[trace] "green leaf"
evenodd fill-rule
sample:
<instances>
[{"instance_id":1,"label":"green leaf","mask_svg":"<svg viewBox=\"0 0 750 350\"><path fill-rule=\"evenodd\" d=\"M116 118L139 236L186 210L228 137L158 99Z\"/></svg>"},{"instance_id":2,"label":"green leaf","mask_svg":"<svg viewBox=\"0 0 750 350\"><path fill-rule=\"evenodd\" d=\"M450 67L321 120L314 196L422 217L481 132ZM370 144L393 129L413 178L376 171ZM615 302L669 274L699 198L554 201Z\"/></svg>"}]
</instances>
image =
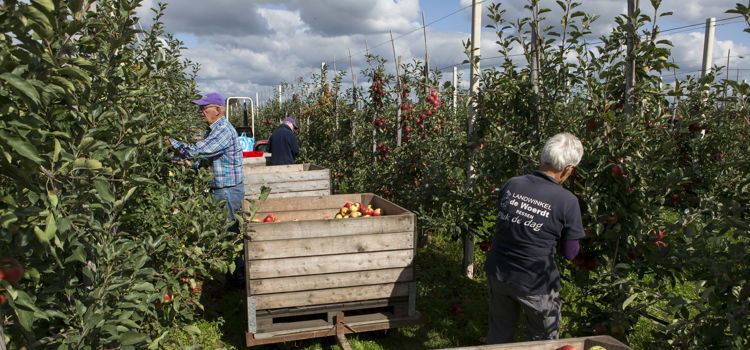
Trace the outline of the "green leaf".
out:
<instances>
[{"instance_id":1,"label":"green leaf","mask_svg":"<svg viewBox=\"0 0 750 350\"><path fill-rule=\"evenodd\" d=\"M201 335L201 331L200 330L197 326L193 325L188 325L183 328L183 330L186 332L195 335Z\"/></svg>"},{"instance_id":2,"label":"green leaf","mask_svg":"<svg viewBox=\"0 0 750 350\"><path fill-rule=\"evenodd\" d=\"M83 263L87 262L85 260L86 255L85 250L82 246L79 245L74 248L72 253L65 261L66 263L69 262L75 261Z\"/></svg>"},{"instance_id":3,"label":"green leaf","mask_svg":"<svg viewBox=\"0 0 750 350\"><path fill-rule=\"evenodd\" d=\"M0 137L9 145L19 154L24 157L29 159L39 164L43 160L38 156L38 152L34 145L26 141L16 137L13 137L4 131L0 131Z\"/></svg>"},{"instance_id":4,"label":"green leaf","mask_svg":"<svg viewBox=\"0 0 750 350\"><path fill-rule=\"evenodd\" d=\"M142 282L136 284L132 286L132 290L137 291L148 291L150 292L155 290L154 285L149 282Z\"/></svg>"},{"instance_id":5,"label":"green leaf","mask_svg":"<svg viewBox=\"0 0 750 350\"><path fill-rule=\"evenodd\" d=\"M59 70L58 72L64 75L84 82L88 83L90 82L90 78L88 74L84 71L80 69L71 66L67 66Z\"/></svg>"},{"instance_id":6,"label":"green leaf","mask_svg":"<svg viewBox=\"0 0 750 350\"><path fill-rule=\"evenodd\" d=\"M631 295L623 302L622 307L623 310L627 308L638 296L639 294L637 293L635 293Z\"/></svg>"},{"instance_id":7,"label":"green leaf","mask_svg":"<svg viewBox=\"0 0 750 350\"><path fill-rule=\"evenodd\" d=\"M53 156L52 158L53 162L57 162L59 158L59 155L62 149L59 141L56 137L54 140L54 147Z\"/></svg>"},{"instance_id":8,"label":"green leaf","mask_svg":"<svg viewBox=\"0 0 750 350\"><path fill-rule=\"evenodd\" d=\"M85 166L85 168L94 169L99 169L103 167L102 163L98 160L94 159L86 159L84 164Z\"/></svg>"},{"instance_id":9,"label":"green leaf","mask_svg":"<svg viewBox=\"0 0 750 350\"><path fill-rule=\"evenodd\" d=\"M40 5L46 10L49 12L52 12L56 9L52 0L32 0L32 2Z\"/></svg>"},{"instance_id":10,"label":"green leaf","mask_svg":"<svg viewBox=\"0 0 750 350\"><path fill-rule=\"evenodd\" d=\"M55 222L54 216L50 213L47 217L47 223L44 231L38 226L34 226L34 234L36 234L36 237L41 243L48 244L50 239L55 236L55 232L57 232L57 225Z\"/></svg>"},{"instance_id":11,"label":"green leaf","mask_svg":"<svg viewBox=\"0 0 750 350\"><path fill-rule=\"evenodd\" d=\"M115 201L115 196L110 192L109 185L108 181L101 179L97 179L94 181L94 185L100 197L105 201L110 203Z\"/></svg>"},{"instance_id":12,"label":"green leaf","mask_svg":"<svg viewBox=\"0 0 750 350\"><path fill-rule=\"evenodd\" d=\"M55 236L57 229L56 221L53 213L50 213L47 218L46 226L45 229L44 234L47 239L48 240Z\"/></svg>"},{"instance_id":13,"label":"green leaf","mask_svg":"<svg viewBox=\"0 0 750 350\"><path fill-rule=\"evenodd\" d=\"M120 338L122 346L123 345L133 345L148 340L148 336L135 332L130 331L122 334L121 338Z\"/></svg>"}]
</instances>

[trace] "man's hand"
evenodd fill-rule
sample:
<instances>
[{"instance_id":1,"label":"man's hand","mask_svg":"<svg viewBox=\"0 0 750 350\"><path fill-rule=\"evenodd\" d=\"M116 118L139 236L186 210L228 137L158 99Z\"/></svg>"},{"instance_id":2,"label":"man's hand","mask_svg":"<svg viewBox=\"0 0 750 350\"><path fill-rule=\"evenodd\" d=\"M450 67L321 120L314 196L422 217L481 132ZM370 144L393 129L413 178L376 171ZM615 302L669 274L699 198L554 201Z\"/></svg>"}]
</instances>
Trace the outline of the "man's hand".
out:
<instances>
[{"instance_id":1,"label":"man's hand","mask_svg":"<svg viewBox=\"0 0 750 350\"><path fill-rule=\"evenodd\" d=\"M176 164L183 165L190 167L192 166L192 163L188 160L181 160L176 162L178 163Z\"/></svg>"},{"instance_id":2,"label":"man's hand","mask_svg":"<svg viewBox=\"0 0 750 350\"><path fill-rule=\"evenodd\" d=\"M172 148L173 148L173 146L171 142L169 140L170 137L168 136L164 136L163 138L163 142L167 147Z\"/></svg>"}]
</instances>

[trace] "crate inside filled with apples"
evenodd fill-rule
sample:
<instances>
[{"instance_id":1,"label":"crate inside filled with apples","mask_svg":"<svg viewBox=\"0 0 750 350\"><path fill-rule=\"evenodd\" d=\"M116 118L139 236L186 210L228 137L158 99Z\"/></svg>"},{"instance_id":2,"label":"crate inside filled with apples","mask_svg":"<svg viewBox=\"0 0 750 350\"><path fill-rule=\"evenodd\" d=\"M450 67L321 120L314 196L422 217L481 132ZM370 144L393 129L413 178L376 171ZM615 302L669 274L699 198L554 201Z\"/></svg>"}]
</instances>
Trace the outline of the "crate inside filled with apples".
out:
<instances>
[{"instance_id":1,"label":"crate inside filled with apples","mask_svg":"<svg viewBox=\"0 0 750 350\"><path fill-rule=\"evenodd\" d=\"M346 202L339 210L339 212L334 215L334 219L354 218L361 217L382 216L383 212L381 208L374 207L370 204L366 206L360 202Z\"/></svg>"}]
</instances>

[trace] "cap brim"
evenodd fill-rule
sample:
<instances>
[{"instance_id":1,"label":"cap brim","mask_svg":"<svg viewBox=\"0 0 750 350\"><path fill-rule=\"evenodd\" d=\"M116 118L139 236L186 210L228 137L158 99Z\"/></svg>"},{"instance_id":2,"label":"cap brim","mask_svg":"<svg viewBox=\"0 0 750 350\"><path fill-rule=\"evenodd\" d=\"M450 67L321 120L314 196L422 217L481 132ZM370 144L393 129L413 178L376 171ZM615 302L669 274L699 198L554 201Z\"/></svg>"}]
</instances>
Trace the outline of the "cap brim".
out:
<instances>
[{"instance_id":1,"label":"cap brim","mask_svg":"<svg viewBox=\"0 0 750 350\"><path fill-rule=\"evenodd\" d=\"M200 100L196 100L190 101L194 104L199 105L206 105L210 104L206 101L202 99L198 99Z\"/></svg>"}]
</instances>

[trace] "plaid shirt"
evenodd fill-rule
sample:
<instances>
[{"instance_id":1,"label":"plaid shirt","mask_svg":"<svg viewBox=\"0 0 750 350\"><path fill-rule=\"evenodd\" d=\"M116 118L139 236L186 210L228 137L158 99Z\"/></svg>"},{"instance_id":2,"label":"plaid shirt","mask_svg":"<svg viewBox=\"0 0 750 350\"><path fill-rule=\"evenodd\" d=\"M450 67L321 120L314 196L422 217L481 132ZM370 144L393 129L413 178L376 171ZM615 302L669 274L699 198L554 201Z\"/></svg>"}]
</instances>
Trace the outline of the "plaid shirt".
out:
<instances>
[{"instance_id":1,"label":"plaid shirt","mask_svg":"<svg viewBox=\"0 0 750 350\"><path fill-rule=\"evenodd\" d=\"M192 160L209 159L212 165L212 170L214 177L210 183L210 188L220 188L234 186L243 182L243 159L242 150L239 144L236 131L227 118L223 116L211 125L203 139L192 145L170 138L169 141L182 157L182 159Z\"/></svg>"}]
</instances>

